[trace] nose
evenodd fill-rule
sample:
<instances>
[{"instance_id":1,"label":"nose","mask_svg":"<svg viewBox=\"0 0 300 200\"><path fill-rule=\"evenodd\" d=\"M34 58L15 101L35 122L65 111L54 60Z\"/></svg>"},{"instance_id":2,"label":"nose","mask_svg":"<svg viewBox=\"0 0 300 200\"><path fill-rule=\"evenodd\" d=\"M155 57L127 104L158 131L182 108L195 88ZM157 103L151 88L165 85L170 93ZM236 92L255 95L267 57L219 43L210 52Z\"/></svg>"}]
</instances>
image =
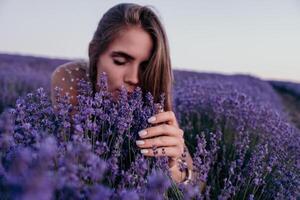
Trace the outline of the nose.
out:
<instances>
[{"instance_id":1,"label":"nose","mask_svg":"<svg viewBox=\"0 0 300 200\"><path fill-rule=\"evenodd\" d=\"M127 71L126 70L125 78L124 82L128 85L129 88L130 86L130 90L132 90L137 86L139 82L139 77L138 75L139 71L138 73L139 67L137 66L131 66L133 67L129 67Z\"/></svg>"}]
</instances>

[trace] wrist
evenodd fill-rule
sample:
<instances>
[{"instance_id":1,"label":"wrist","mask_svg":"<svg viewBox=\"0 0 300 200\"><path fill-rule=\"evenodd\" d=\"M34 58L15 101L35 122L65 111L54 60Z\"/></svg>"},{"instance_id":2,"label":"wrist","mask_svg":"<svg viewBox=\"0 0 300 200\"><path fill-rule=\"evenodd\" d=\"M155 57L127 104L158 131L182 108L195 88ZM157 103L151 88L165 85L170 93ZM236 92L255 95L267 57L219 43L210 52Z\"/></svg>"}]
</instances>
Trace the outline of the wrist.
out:
<instances>
[{"instance_id":1,"label":"wrist","mask_svg":"<svg viewBox=\"0 0 300 200\"><path fill-rule=\"evenodd\" d=\"M177 162L178 161L173 162L175 161L170 161L171 164L169 166L169 170L172 180L177 183L180 183L185 180L186 174L185 170L181 171Z\"/></svg>"},{"instance_id":2,"label":"wrist","mask_svg":"<svg viewBox=\"0 0 300 200\"><path fill-rule=\"evenodd\" d=\"M181 183L185 184L189 183L192 179L192 170L188 168L188 167L187 163L183 160L179 158L175 160L174 159L170 159L169 162L169 170L171 174L171 178L177 183Z\"/></svg>"}]
</instances>

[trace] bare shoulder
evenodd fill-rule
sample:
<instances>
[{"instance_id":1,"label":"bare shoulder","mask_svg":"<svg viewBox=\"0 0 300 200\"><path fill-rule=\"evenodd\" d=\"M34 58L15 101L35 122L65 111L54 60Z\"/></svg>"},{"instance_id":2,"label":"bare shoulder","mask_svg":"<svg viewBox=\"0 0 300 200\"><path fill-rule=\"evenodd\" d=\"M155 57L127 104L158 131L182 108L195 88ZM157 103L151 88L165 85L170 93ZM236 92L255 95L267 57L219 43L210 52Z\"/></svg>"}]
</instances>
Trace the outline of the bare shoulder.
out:
<instances>
[{"instance_id":1,"label":"bare shoulder","mask_svg":"<svg viewBox=\"0 0 300 200\"><path fill-rule=\"evenodd\" d=\"M55 88L57 87L61 88L61 90L60 95L64 96L65 95L70 95L70 100L73 105L77 104L76 95L77 97L78 91L78 85L79 80L83 80L88 81L88 65L87 61L81 60L77 60L75 61L71 61L61 65L56 68L53 72L51 76L51 100L53 105L55 106L56 104L56 98L55 100L56 93Z\"/></svg>"},{"instance_id":2,"label":"bare shoulder","mask_svg":"<svg viewBox=\"0 0 300 200\"><path fill-rule=\"evenodd\" d=\"M81 60L77 60L75 61L71 61L63 64L57 67L52 74L52 77L63 75L70 74L67 76L71 76L77 78L82 78L86 79L88 76L88 65L87 61Z\"/></svg>"}]
</instances>

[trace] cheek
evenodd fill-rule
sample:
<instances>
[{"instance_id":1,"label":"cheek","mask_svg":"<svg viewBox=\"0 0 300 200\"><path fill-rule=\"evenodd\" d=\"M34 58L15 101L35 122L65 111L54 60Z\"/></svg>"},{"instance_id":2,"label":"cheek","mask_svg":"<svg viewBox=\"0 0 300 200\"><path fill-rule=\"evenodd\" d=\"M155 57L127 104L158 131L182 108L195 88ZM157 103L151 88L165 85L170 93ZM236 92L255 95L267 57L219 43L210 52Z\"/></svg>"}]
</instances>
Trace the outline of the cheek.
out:
<instances>
[{"instance_id":1,"label":"cheek","mask_svg":"<svg viewBox=\"0 0 300 200\"><path fill-rule=\"evenodd\" d=\"M107 56L103 56L105 55L101 56L100 57L97 64L97 73L100 74L101 72L105 72L104 71L108 73L108 71L111 67L108 59Z\"/></svg>"},{"instance_id":2,"label":"cheek","mask_svg":"<svg viewBox=\"0 0 300 200\"><path fill-rule=\"evenodd\" d=\"M99 80L100 76L100 75L102 72L106 72L108 79L108 87L109 91L113 90L119 87L120 84L121 86L121 83L118 83L122 81L122 69L114 64L113 62L108 59L102 59L102 60L98 62L97 67L97 80Z\"/></svg>"},{"instance_id":3,"label":"cheek","mask_svg":"<svg viewBox=\"0 0 300 200\"><path fill-rule=\"evenodd\" d=\"M100 57L97 64L97 77L99 77L102 72L106 72L106 74L108 75L108 79L111 73L112 75L111 70L113 66L112 65L112 64L107 57L108 56L102 55L104 56L100 56Z\"/></svg>"}]
</instances>

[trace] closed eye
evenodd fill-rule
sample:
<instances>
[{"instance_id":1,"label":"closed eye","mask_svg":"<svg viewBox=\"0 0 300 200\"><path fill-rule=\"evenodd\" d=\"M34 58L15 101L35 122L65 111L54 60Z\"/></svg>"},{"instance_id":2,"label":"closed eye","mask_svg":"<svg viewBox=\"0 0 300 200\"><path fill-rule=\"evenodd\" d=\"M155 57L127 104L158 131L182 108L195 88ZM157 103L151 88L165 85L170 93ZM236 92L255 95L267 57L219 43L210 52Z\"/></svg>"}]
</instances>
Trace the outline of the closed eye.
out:
<instances>
[{"instance_id":1,"label":"closed eye","mask_svg":"<svg viewBox=\"0 0 300 200\"><path fill-rule=\"evenodd\" d=\"M114 64L119 65L123 65L127 62L122 62L117 60L113 60Z\"/></svg>"}]
</instances>

